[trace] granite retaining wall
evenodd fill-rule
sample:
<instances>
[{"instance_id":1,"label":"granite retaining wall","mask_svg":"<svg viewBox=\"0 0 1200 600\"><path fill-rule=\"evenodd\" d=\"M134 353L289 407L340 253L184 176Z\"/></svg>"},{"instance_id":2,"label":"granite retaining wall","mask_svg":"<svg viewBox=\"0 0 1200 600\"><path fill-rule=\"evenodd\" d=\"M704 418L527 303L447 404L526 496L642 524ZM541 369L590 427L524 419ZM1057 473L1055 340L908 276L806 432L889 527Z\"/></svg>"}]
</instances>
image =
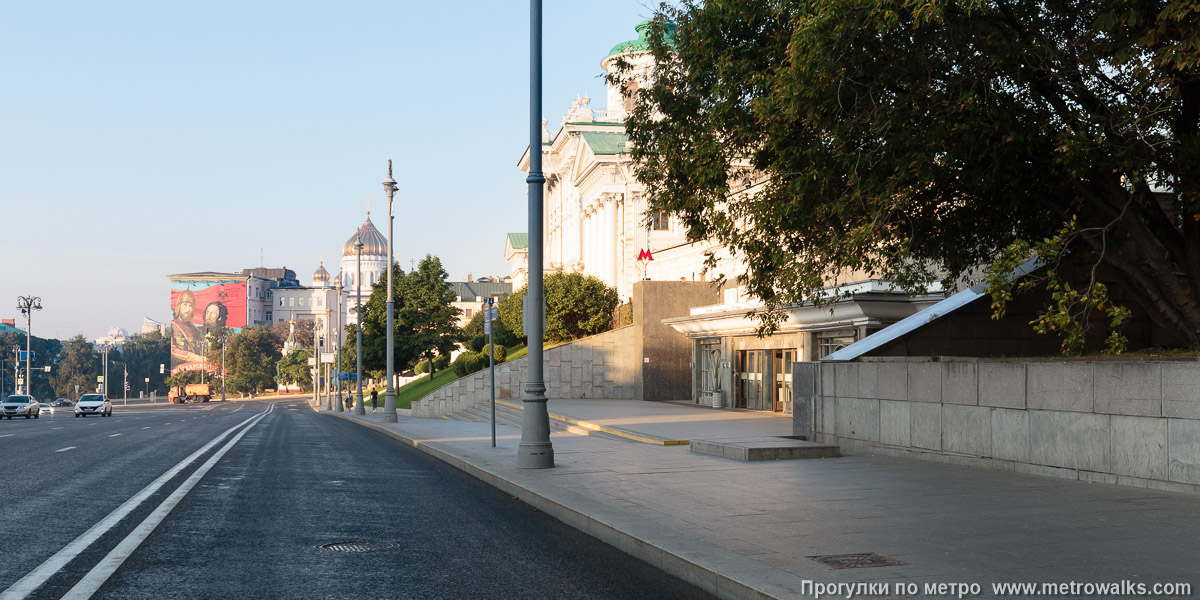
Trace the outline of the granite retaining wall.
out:
<instances>
[{"instance_id":1,"label":"granite retaining wall","mask_svg":"<svg viewBox=\"0 0 1200 600\"><path fill-rule=\"evenodd\" d=\"M1200 361L1193 359L1040 360L871 358L851 363L795 363L796 403L806 402L809 410L795 413L795 433L851 450L914 457L950 463L1200 494Z\"/></svg>"}]
</instances>

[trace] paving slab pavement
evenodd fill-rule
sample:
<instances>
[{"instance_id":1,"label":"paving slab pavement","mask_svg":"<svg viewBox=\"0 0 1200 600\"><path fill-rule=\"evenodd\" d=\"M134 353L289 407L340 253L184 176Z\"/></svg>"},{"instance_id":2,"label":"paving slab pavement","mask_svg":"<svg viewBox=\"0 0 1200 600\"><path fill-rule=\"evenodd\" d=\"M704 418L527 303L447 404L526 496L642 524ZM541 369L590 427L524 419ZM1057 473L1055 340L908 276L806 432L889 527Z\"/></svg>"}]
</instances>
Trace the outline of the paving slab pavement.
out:
<instances>
[{"instance_id":1,"label":"paving slab pavement","mask_svg":"<svg viewBox=\"0 0 1200 600\"><path fill-rule=\"evenodd\" d=\"M557 467L538 471L515 467L520 431L498 424L497 448L491 448L489 423L400 417L397 423L383 424L378 413L358 416L350 412L328 414L357 422L439 457L571 525L723 598L813 598L818 585L875 584L875 589L860 588L854 597L952 597L926 593L925 584L978 583L980 592L972 597L1005 597L991 588L992 583L1184 583L1200 594L1200 498L1193 495L968 468L893 457L851 454L835 459L742 462L690 452L688 446L659 446L563 432L552 434ZM755 436L791 423L778 417L636 401L607 405L600 401L551 401L549 411L682 439ZM815 561L813 556L873 553L899 561L895 566L835 569ZM1038 597L1081 597L1077 594L1044 594ZM846 596L845 588L825 597Z\"/></svg>"}]
</instances>

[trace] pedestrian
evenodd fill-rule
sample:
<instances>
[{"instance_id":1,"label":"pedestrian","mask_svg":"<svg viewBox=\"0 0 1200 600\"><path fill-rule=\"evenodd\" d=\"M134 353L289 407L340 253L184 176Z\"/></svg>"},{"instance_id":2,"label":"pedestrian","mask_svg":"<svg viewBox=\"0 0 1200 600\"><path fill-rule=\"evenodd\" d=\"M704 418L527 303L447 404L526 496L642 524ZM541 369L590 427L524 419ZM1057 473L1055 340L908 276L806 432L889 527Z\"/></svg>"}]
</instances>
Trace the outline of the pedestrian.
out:
<instances>
[{"instance_id":1,"label":"pedestrian","mask_svg":"<svg viewBox=\"0 0 1200 600\"><path fill-rule=\"evenodd\" d=\"M372 411L373 413L376 412L378 401L378 392L375 388L371 391Z\"/></svg>"}]
</instances>

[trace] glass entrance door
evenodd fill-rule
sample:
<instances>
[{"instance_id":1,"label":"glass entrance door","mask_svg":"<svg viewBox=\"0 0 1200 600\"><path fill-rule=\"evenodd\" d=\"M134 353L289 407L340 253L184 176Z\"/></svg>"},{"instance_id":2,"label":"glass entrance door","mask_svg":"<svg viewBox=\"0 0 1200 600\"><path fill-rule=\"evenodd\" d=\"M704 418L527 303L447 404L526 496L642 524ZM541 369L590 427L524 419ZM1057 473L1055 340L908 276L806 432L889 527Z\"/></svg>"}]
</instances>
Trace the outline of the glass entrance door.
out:
<instances>
[{"instance_id":1,"label":"glass entrance door","mask_svg":"<svg viewBox=\"0 0 1200 600\"><path fill-rule=\"evenodd\" d=\"M767 351L757 350L745 350L737 352L738 364L738 378L739 386L736 407L757 410L769 409L765 396L767 391L764 387L764 382L769 380L766 372L769 367L769 360L767 356Z\"/></svg>"},{"instance_id":2,"label":"glass entrance door","mask_svg":"<svg viewBox=\"0 0 1200 600\"><path fill-rule=\"evenodd\" d=\"M796 350L792 349L774 350L774 366L773 370L774 382L774 394L773 411L782 412L790 413L792 409L793 388L792 377L792 364L796 359Z\"/></svg>"}]
</instances>

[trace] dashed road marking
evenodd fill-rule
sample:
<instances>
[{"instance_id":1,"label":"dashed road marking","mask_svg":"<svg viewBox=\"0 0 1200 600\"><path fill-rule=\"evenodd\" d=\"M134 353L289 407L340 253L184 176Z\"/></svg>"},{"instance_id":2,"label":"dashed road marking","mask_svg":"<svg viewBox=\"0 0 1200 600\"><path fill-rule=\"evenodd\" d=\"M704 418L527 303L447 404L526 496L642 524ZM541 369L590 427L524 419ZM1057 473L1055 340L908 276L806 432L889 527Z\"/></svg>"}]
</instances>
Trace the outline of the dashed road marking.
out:
<instances>
[{"instance_id":1,"label":"dashed road marking","mask_svg":"<svg viewBox=\"0 0 1200 600\"><path fill-rule=\"evenodd\" d=\"M0 438L7 437L15 435L10 433L11 434L6 434L0 435Z\"/></svg>"},{"instance_id":2,"label":"dashed road marking","mask_svg":"<svg viewBox=\"0 0 1200 600\"><path fill-rule=\"evenodd\" d=\"M121 435L123 434L117 433L116 434L112 434L107 437L116 437Z\"/></svg>"},{"instance_id":3,"label":"dashed road marking","mask_svg":"<svg viewBox=\"0 0 1200 600\"><path fill-rule=\"evenodd\" d=\"M140 428L144 430L146 429L150 429L150 427L148 426Z\"/></svg>"},{"instance_id":4,"label":"dashed road marking","mask_svg":"<svg viewBox=\"0 0 1200 600\"><path fill-rule=\"evenodd\" d=\"M55 451L58 452L63 452L75 449L78 447L72 446L70 447L66 447Z\"/></svg>"}]
</instances>

